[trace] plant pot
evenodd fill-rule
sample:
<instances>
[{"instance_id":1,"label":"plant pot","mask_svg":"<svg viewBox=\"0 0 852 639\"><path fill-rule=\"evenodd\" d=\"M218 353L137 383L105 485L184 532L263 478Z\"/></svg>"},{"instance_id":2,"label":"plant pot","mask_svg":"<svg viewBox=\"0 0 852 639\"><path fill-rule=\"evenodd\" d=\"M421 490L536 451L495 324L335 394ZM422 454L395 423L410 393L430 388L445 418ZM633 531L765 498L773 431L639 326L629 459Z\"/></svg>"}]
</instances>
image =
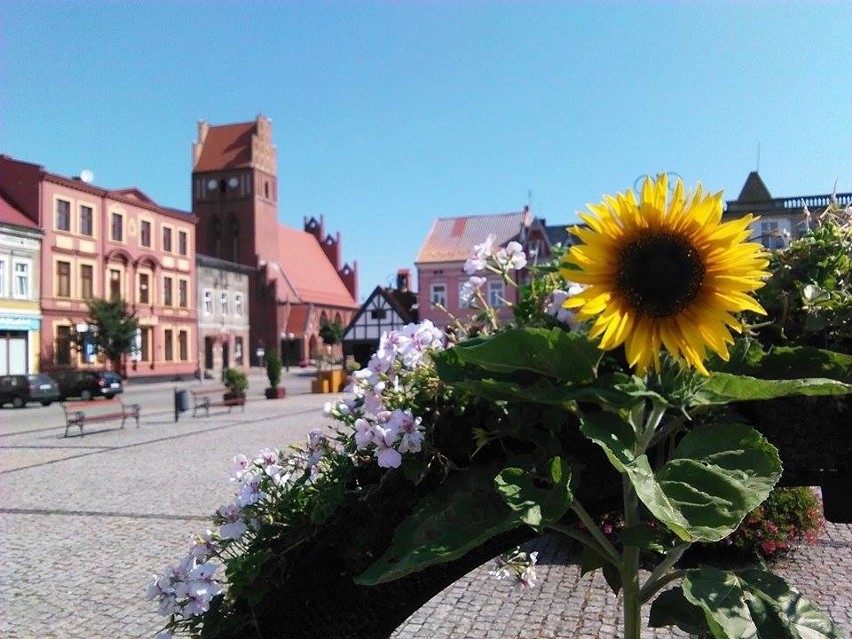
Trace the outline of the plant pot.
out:
<instances>
[{"instance_id":1,"label":"plant pot","mask_svg":"<svg viewBox=\"0 0 852 639\"><path fill-rule=\"evenodd\" d=\"M345 385L346 379L345 372L341 369L333 369L320 371L320 380L322 380L328 384L328 390L324 392L338 393L342 391Z\"/></svg>"},{"instance_id":2,"label":"plant pot","mask_svg":"<svg viewBox=\"0 0 852 639\"><path fill-rule=\"evenodd\" d=\"M267 399L283 399L286 395L286 389L283 387L277 386L275 387L270 387L265 389L265 395Z\"/></svg>"}]
</instances>

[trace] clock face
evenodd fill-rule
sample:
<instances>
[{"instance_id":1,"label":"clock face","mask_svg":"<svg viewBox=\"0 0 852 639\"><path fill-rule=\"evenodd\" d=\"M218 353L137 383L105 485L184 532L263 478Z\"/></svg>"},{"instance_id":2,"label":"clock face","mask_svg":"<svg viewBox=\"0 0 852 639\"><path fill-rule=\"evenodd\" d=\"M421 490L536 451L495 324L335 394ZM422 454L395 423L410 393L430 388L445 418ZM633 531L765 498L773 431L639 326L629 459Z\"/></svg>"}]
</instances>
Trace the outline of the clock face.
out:
<instances>
[{"instance_id":1,"label":"clock face","mask_svg":"<svg viewBox=\"0 0 852 639\"><path fill-rule=\"evenodd\" d=\"M208 190L215 190L217 186L217 182L215 179L212 179L208 180L207 185Z\"/></svg>"},{"instance_id":2,"label":"clock face","mask_svg":"<svg viewBox=\"0 0 852 639\"><path fill-rule=\"evenodd\" d=\"M233 177L232 177L228 180L228 184L230 188L236 188L239 184L239 179L235 176Z\"/></svg>"}]
</instances>

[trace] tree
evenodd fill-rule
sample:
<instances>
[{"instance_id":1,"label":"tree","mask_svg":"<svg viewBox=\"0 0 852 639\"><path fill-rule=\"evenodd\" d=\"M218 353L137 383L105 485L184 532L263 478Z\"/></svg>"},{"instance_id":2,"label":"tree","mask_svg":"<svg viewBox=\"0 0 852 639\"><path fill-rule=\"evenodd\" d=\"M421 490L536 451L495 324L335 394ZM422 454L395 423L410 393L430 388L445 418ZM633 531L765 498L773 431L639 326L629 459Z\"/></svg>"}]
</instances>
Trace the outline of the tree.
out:
<instances>
[{"instance_id":1,"label":"tree","mask_svg":"<svg viewBox=\"0 0 852 639\"><path fill-rule=\"evenodd\" d=\"M343 337L343 328L340 323L336 322L330 323L324 323L319 330L319 334L325 344L331 346L341 342Z\"/></svg>"},{"instance_id":2,"label":"tree","mask_svg":"<svg viewBox=\"0 0 852 639\"><path fill-rule=\"evenodd\" d=\"M94 327L94 343L96 351L103 354L111 361L119 360L121 356L134 350L136 334L139 325L135 313L128 311L126 303L122 300L91 299L87 301L89 313L88 323Z\"/></svg>"}]
</instances>

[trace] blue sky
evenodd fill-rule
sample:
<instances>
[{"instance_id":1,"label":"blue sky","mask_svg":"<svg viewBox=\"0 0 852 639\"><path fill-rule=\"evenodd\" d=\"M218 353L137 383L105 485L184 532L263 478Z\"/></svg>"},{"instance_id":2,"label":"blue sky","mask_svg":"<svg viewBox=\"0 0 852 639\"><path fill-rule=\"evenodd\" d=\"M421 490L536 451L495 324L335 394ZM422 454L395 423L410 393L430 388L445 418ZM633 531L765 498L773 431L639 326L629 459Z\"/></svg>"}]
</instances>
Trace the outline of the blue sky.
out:
<instances>
[{"instance_id":1,"label":"blue sky","mask_svg":"<svg viewBox=\"0 0 852 639\"><path fill-rule=\"evenodd\" d=\"M735 199L749 171L758 168L773 196L820 193L852 191L852 72L846 39L852 22L852 3L542 2L57 2L6 0L0 4L0 151L66 176L91 168L97 185L112 189L134 185L165 206L190 209L190 152L198 118L217 124L254 120L258 112L272 118L277 149L281 222L301 228L303 217L325 215L327 231L343 233L343 259L359 261L361 298L404 266L410 268L434 217L514 211L528 204L550 224L575 222L577 210L611 192L632 187L638 176L668 170Z\"/></svg>"}]
</instances>

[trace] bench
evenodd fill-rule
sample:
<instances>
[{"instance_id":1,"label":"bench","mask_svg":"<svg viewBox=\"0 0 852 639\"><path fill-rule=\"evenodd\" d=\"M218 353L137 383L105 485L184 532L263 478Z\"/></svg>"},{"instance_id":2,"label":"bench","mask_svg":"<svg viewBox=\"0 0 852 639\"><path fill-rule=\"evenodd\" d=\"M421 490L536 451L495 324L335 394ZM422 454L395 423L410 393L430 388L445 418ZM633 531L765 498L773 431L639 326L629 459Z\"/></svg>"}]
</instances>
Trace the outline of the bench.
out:
<instances>
[{"instance_id":1,"label":"bench","mask_svg":"<svg viewBox=\"0 0 852 639\"><path fill-rule=\"evenodd\" d=\"M225 394L229 393L229 389L225 387L216 387L218 388L196 389L188 389L193 401L193 409L192 416L196 417L199 410L203 409L208 417L210 408L218 406L227 407L229 412L236 406L241 406L244 413L245 409L245 397L241 396L224 399Z\"/></svg>"},{"instance_id":2,"label":"bench","mask_svg":"<svg viewBox=\"0 0 852 639\"><path fill-rule=\"evenodd\" d=\"M69 429L73 427L78 427L82 437L84 425L121 419L121 428L123 429L127 418L134 418L138 429L141 410L140 404L126 404L118 399L109 399L102 401L62 402L66 420L65 437L67 437Z\"/></svg>"}]
</instances>

